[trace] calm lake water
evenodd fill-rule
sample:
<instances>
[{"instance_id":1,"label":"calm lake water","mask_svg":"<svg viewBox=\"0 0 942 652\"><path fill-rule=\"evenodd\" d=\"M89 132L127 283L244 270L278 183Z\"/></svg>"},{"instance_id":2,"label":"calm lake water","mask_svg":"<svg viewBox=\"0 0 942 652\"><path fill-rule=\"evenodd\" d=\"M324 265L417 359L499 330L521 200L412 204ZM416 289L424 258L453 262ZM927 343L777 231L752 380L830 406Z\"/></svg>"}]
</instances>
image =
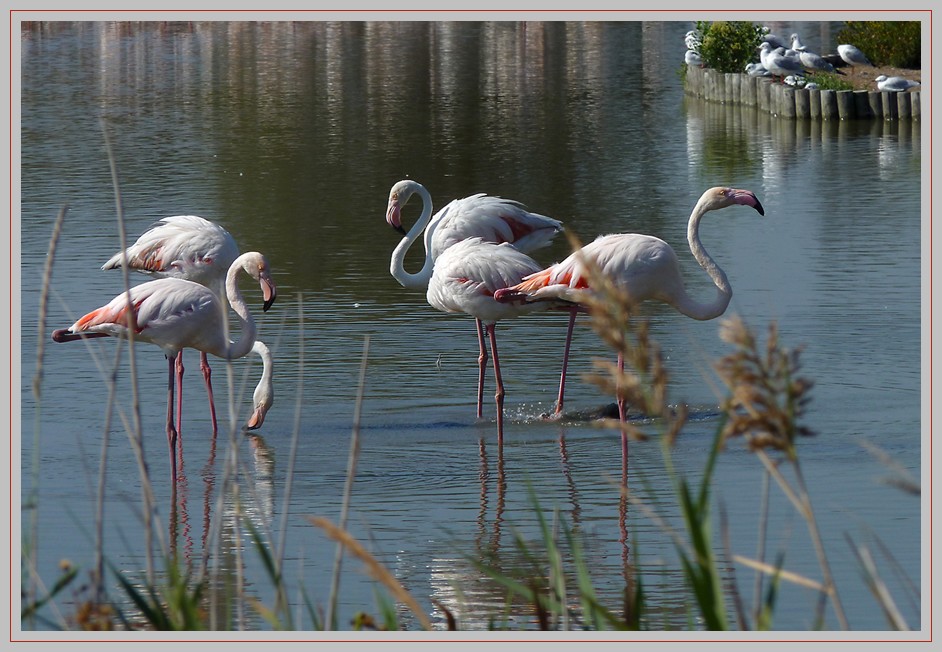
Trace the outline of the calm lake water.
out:
<instances>
[{"instance_id":1,"label":"calm lake water","mask_svg":"<svg viewBox=\"0 0 942 652\"><path fill-rule=\"evenodd\" d=\"M361 358L369 336L358 458L346 528L406 587L440 629L448 609L464 629L486 629L489 621L535 629L533 613L504 605L500 588L469 561L494 552L505 571L524 567L514 539L541 540L531 491L551 521L559 517L582 537L593 582L603 603L618 612L627 568L636 564L647 593L650 629L685 629L693 611L667 525L681 527L657 439L630 444L629 485L663 520L619 499L621 458L617 432L586 421L543 422L555 398L566 320L559 314L533 315L498 325L508 416L503 447L498 451L490 371L483 420L474 416L477 344L470 317L436 313L420 291L402 289L389 274L389 257L399 239L383 220L389 188L407 176L427 186L437 207L478 191L511 198L558 219L585 242L604 232L654 233L676 247L691 294L712 298L713 286L686 249L687 216L706 187L726 185L753 190L766 208L764 217L739 206L705 218L700 236L734 286L728 315L740 315L764 341L773 321L785 347L802 347L802 373L816 383L804 423L818 434L799 443L801 465L851 628L884 631L889 625L868 589L848 540L867 547L909 627L924 627L921 575L930 553L921 546L925 501L888 483L901 472L924 477L922 394L923 140L920 122L798 123L685 98L679 74L689 22L491 23L364 22L127 24L89 22L32 24L21 31L21 436L13 441L21 463L21 522L42 586L53 586L63 558L80 567L82 583L94 565L96 493L103 456L105 559L136 581L147 567L140 474L120 418L132 407L127 349L114 339L55 345L48 335L122 291L122 274L99 269L120 245L103 125L111 138L129 239L164 215L197 214L223 223L245 250L263 251L273 266L280 298L263 316L257 289L243 285L265 341L274 349L276 403L256 435L220 433L214 443L196 354L188 351L181 480L173 502L165 433L166 361L156 346L135 347L145 454L155 496L158 533L190 569L209 564L219 583L232 582L241 566L245 593L271 608L275 600L265 566L235 515L244 515L282 550L295 629L314 629L305 602L326 613L336 546L307 516L340 520ZM691 419L673 451L674 465L696 481L719 423L720 385L711 364L732 350L717 336L721 320L695 322L662 305L643 308L669 367L671 402L690 405ZM713 492L715 520L728 520L730 550L717 535L717 552L748 605L754 602L754 574L728 556L757 557L764 487L761 463L736 440L720 457ZM822 576L804 523L773 485L765 557L814 580ZM610 354L583 318L575 332L566 407L594 411L611 401L582 376ZM343 630L360 610L379 616L374 583L350 555L344 559L336 615ZM814 628L816 592L783 581L773 615L775 630ZM55 256L45 329L38 334L39 293L53 222L64 204L69 208ZM62 628L86 595L75 584L22 629ZM260 367L248 357L231 365L237 420L243 422ZM837 23L778 24L777 32L800 31L810 49L834 49ZM270 628L255 610L221 612L247 629ZM547 265L567 255L570 246L564 236L533 256ZM227 369L216 359L217 401L226 420ZM40 336L44 342L41 406L32 392ZM109 410L111 370L120 351L114 388L117 411ZM408 609L398 608L405 628L419 627ZM409 225L421 208L417 197L404 212ZM111 574L105 583L113 597L123 594ZM823 627L840 626L829 607ZM417 250L406 265L421 267Z\"/></svg>"}]
</instances>

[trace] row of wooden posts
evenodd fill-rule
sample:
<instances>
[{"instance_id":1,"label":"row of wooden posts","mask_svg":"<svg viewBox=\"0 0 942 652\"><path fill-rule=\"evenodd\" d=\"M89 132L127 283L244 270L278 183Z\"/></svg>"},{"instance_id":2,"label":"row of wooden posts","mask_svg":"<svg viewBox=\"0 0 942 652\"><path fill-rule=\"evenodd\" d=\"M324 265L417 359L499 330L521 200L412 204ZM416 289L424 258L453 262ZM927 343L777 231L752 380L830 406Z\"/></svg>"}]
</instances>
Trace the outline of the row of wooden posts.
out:
<instances>
[{"instance_id":1,"label":"row of wooden posts","mask_svg":"<svg viewBox=\"0 0 942 652\"><path fill-rule=\"evenodd\" d=\"M756 77L738 73L722 73L710 68L687 66L684 84L685 93L713 102L751 106L784 119L809 119L832 120L861 119L919 119L921 113L920 90L905 92L873 91L827 90L797 88L765 77Z\"/></svg>"}]
</instances>

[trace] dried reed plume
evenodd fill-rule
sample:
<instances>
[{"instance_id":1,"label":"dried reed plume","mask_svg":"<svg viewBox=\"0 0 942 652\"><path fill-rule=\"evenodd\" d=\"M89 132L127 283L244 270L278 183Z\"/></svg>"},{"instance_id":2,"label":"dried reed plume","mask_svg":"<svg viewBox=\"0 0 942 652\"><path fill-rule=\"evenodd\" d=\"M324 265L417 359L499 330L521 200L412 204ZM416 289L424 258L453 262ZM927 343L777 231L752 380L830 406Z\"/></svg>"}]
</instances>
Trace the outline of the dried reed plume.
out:
<instances>
[{"instance_id":1,"label":"dried reed plume","mask_svg":"<svg viewBox=\"0 0 942 652\"><path fill-rule=\"evenodd\" d=\"M724 442L732 437L743 436L752 450L769 448L782 451L793 461L797 460L796 437L814 435L809 428L798 423L810 401L809 391L814 383L808 379L799 376L801 347L789 350L780 346L776 324L771 322L764 352L760 350L754 335L737 315L722 321L720 329L720 338L734 346L736 350L718 361L714 366L730 392L722 406L728 418L723 431Z\"/></svg>"},{"instance_id":2,"label":"dried reed plume","mask_svg":"<svg viewBox=\"0 0 942 652\"><path fill-rule=\"evenodd\" d=\"M799 422L810 399L809 392L813 384L810 380L797 376L800 366L800 348L790 350L780 346L776 324L771 322L764 352L760 348L753 333L737 315L721 322L720 337L737 349L716 363L715 368L730 392L723 405L727 420L720 435L724 442L735 436L743 436L752 450L807 524L822 572L821 595L830 600L842 630L849 627L829 564L797 453L796 437L815 434ZM794 472L795 486L786 479L778 465L767 454L766 449L778 450L784 453ZM818 620L822 622L824 601L818 603Z\"/></svg>"}]
</instances>

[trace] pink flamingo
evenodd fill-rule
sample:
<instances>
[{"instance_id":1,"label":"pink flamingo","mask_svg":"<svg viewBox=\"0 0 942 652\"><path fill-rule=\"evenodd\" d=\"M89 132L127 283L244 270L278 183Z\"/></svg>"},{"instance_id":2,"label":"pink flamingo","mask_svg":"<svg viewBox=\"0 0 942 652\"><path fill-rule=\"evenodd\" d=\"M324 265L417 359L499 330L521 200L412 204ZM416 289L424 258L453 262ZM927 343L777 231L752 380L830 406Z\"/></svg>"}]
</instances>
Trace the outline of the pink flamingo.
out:
<instances>
[{"instance_id":1,"label":"pink flamingo","mask_svg":"<svg viewBox=\"0 0 942 652\"><path fill-rule=\"evenodd\" d=\"M562 261L527 277L520 284L495 292L495 299L500 302L517 302L564 301L580 307L592 289L586 276L582 259L591 260L637 303L648 300L667 303L683 314L697 320L713 319L724 313L732 297L732 288L725 274L703 247L699 235L699 223L706 212L739 204L753 207L761 216L765 211L753 191L714 186L703 193L690 215L688 225L688 242L693 256L714 282L718 293L712 302L700 303L687 294L675 251L664 241L653 236L641 234L617 234L600 236ZM619 399L618 405L620 420L625 421L625 404ZM618 366L623 369L623 357L619 351ZM566 352L568 357L569 341L567 337Z\"/></svg>"},{"instance_id":2,"label":"pink flamingo","mask_svg":"<svg viewBox=\"0 0 942 652\"><path fill-rule=\"evenodd\" d=\"M232 235L218 224L195 215L178 215L163 218L154 224L123 252L116 253L102 266L102 270L119 269L126 257L128 268L159 278L178 278L193 281L209 287L221 298L226 298L224 285L227 271L232 263L239 255L239 249ZM217 433L217 420L211 381L211 372L206 352L200 351L200 366L207 389L213 432ZM182 350L177 356L177 372L181 377L184 372ZM178 407L178 427L182 414L182 402Z\"/></svg>"},{"instance_id":3,"label":"pink flamingo","mask_svg":"<svg viewBox=\"0 0 942 652\"><path fill-rule=\"evenodd\" d=\"M475 237L483 241L497 244L508 243L520 252L528 252L547 245L563 228L560 221L528 211L518 202L480 193L452 201L433 216L431 196L423 185L411 180L402 180L393 185L390 191L386 216L387 223L405 236L392 254L389 273L403 286L409 288L428 288L435 263L442 253L456 243ZM484 376L488 358L483 323L475 316L476 330L479 346L479 368L477 416L481 418ZM424 232L425 259L422 269L415 275L404 270L404 258L413 243ZM413 194L419 194L423 203L422 214L407 234L401 223L401 210Z\"/></svg>"},{"instance_id":4,"label":"pink flamingo","mask_svg":"<svg viewBox=\"0 0 942 652\"><path fill-rule=\"evenodd\" d=\"M238 274L243 271L260 283L264 301L263 307L266 312L276 299L276 289L267 260L259 252L249 252L238 257L230 266L225 279L225 296L238 317L241 333L239 340L233 342L227 337L227 303L210 289L196 282L175 278L164 278L140 284L117 296L104 306L92 311L80 318L70 328L53 331L52 339L57 342L68 342L87 337L126 337L133 324L135 339L158 345L168 357L168 392L167 431L171 460L172 480L176 483L176 458L177 430L174 425L173 412L175 359L183 348L192 348L229 360L245 356L256 344L256 326L238 287ZM182 374L177 373L177 390L182 393Z\"/></svg>"},{"instance_id":5,"label":"pink flamingo","mask_svg":"<svg viewBox=\"0 0 942 652\"><path fill-rule=\"evenodd\" d=\"M464 313L472 316L481 323L490 343L497 389L495 395L497 408L498 442L502 445L503 431L503 402L505 394L500 368L495 331L497 320L510 318L551 307L551 303L532 303L512 304L496 302L494 295L497 290L519 283L528 275L538 272L540 267L534 260L507 243L495 244L474 236L456 243L442 252L435 262L434 269L428 284L427 299L431 306L445 313ZM478 391L479 407L483 390L483 377L479 377ZM479 345L484 350L483 334Z\"/></svg>"}]
</instances>

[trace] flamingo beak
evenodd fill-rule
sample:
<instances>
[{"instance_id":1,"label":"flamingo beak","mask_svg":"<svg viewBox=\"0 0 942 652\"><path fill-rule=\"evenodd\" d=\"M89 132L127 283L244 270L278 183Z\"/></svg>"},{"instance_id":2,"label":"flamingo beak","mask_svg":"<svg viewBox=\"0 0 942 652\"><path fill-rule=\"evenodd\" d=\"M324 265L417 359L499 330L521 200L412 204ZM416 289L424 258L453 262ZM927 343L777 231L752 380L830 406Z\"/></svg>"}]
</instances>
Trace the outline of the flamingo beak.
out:
<instances>
[{"instance_id":1,"label":"flamingo beak","mask_svg":"<svg viewBox=\"0 0 942 652\"><path fill-rule=\"evenodd\" d=\"M386 218L387 223L402 235L406 235L406 232L402 226L401 221L401 216L400 205L398 200L398 196L395 195L390 197L387 209Z\"/></svg>"},{"instance_id":2,"label":"flamingo beak","mask_svg":"<svg viewBox=\"0 0 942 652\"><path fill-rule=\"evenodd\" d=\"M747 190L731 189L728 192L728 197L735 203L753 207L760 215L764 215L764 209L758 199L753 192Z\"/></svg>"},{"instance_id":3,"label":"flamingo beak","mask_svg":"<svg viewBox=\"0 0 942 652\"><path fill-rule=\"evenodd\" d=\"M263 294L263 311L267 312L277 298L277 291L274 283L269 277L262 277L260 280L260 284Z\"/></svg>"},{"instance_id":4,"label":"flamingo beak","mask_svg":"<svg viewBox=\"0 0 942 652\"><path fill-rule=\"evenodd\" d=\"M248 421L246 427L249 430L255 430L261 427L267 413L267 409L263 406L257 406Z\"/></svg>"}]
</instances>

